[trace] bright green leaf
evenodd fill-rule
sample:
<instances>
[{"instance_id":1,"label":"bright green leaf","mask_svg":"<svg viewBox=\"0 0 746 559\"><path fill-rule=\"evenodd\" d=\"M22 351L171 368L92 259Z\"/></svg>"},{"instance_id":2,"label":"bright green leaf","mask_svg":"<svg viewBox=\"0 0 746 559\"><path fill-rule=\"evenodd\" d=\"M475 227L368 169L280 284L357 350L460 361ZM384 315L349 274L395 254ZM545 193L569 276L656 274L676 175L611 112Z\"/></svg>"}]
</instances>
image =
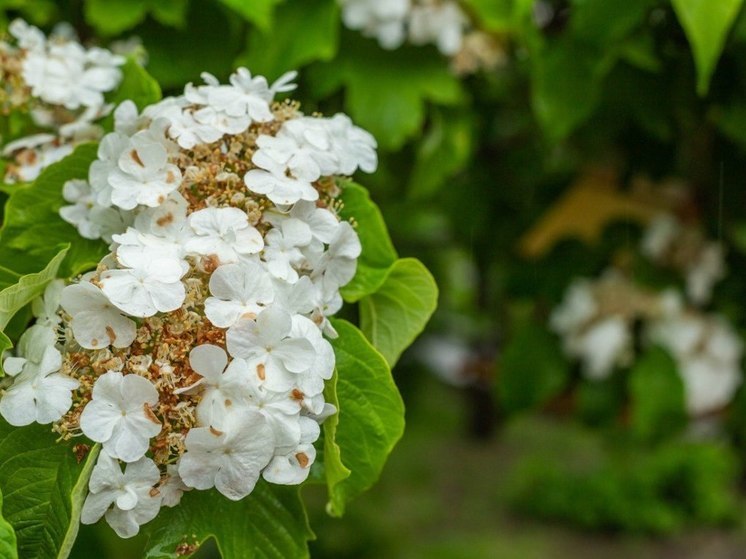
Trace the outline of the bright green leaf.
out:
<instances>
[{"instance_id":1,"label":"bright green leaf","mask_svg":"<svg viewBox=\"0 0 746 559\"><path fill-rule=\"evenodd\" d=\"M86 22L93 27L102 35L116 35L135 26L144 20L147 12L147 0L86 0L84 8Z\"/></svg>"},{"instance_id":2,"label":"bright green leaf","mask_svg":"<svg viewBox=\"0 0 746 559\"><path fill-rule=\"evenodd\" d=\"M723 49L729 32L743 4L743 0L672 0L673 7L691 45L698 76L697 83L697 92L702 96L707 93L711 78Z\"/></svg>"},{"instance_id":3,"label":"bright green leaf","mask_svg":"<svg viewBox=\"0 0 746 559\"><path fill-rule=\"evenodd\" d=\"M474 122L471 114L464 112L454 112L444 110L434 111L429 129L419 145L413 169L409 181L409 195L414 198L420 198L427 197L433 194L442 186L447 183L449 178L467 165L474 148Z\"/></svg>"},{"instance_id":4,"label":"bright green leaf","mask_svg":"<svg viewBox=\"0 0 746 559\"><path fill-rule=\"evenodd\" d=\"M324 470L327 486L332 487L336 486L351 475L351 471L342 463L341 454L341 450L336 439L336 434L339 422L339 414L334 414L325 420L323 424L324 437L324 447L323 456ZM326 383L324 393L326 402L333 405L339 410L339 403L337 393L337 388L338 374L336 369L333 378Z\"/></svg>"},{"instance_id":5,"label":"bright green leaf","mask_svg":"<svg viewBox=\"0 0 746 559\"><path fill-rule=\"evenodd\" d=\"M406 258L395 261L385 281L376 292L360 300L360 317L361 329L374 346L385 358L392 368L401 354L416 338L423 330L437 306L438 288L431 274L420 261L412 258Z\"/></svg>"},{"instance_id":6,"label":"bright green leaf","mask_svg":"<svg viewBox=\"0 0 746 559\"><path fill-rule=\"evenodd\" d=\"M669 354L662 349L655 347L649 350L638 359L629 374L628 387L631 402L630 419L630 426L634 434L644 441L655 441L672 435L683 428L687 422L685 403L684 385L678 373L676 364Z\"/></svg>"},{"instance_id":7,"label":"bright green leaf","mask_svg":"<svg viewBox=\"0 0 746 559\"><path fill-rule=\"evenodd\" d=\"M149 7L153 18L165 25L180 28L184 27L186 20L186 16L189 0L150 0Z\"/></svg>"},{"instance_id":8,"label":"bright green leaf","mask_svg":"<svg viewBox=\"0 0 746 559\"><path fill-rule=\"evenodd\" d=\"M338 375L336 387L339 407L337 424L324 424L325 439L330 439L339 446L342 467L351 470L349 477L334 476L329 482L329 502L326 508L331 515L340 516L344 513L346 503L370 487L378 478L388 456L404 431L404 406L386 361L355 326L345 320L333 320L333 324L340 336L333 341ZM327 468L333 467L331 463L324 463ZM331 456L325 453L325 459L330 460ZM343 471L337 463L338 471Z\"/></svg>"},{"instance_id":9,"label":"bright green leaf","mask_svg":"<svg viewBox=\"0 0 746 559\"><path fill-rule=\"evenodd\" d=\"M174 559L185 556L176 550L181 544L200 545L209 538L214 538L224 559L283 559L308 557L307 541L313 538L299 493L299 487L275 485L260 481L249 496L239 501L232 501L215 491L192 491L184 494L178 507L161 509L157 518L143 528L149 536L145 558L150 559Z\"/></svg>"},{"instance_id":10,"label":"bright green leaf","mask_svg":"<svg viewBox=\"0 0 746 559\"><path fill-rule=\"evenodd\" d=\"M276 5L283 0L218 0L223 4L234 11L247 21L268 32L273 20L273 13Z\"/></svg>"},{"instance_id":11,"label":"bright green leaf","mask_svg":"<svg viewBox=\"0 0 746 559\"><path fill-rule=\"evenodd\" d=\"M105 242L82 239L76 229L62 220L58 213L59 208L65 204L62 194L63 184L69 179L87 179L89 165L96 157L96 144L88 143L79 145L71 155L45 169L33 184L15 191L10 197L6 205L3 227L0 231L0 265L17 273L24 274L37 271L46 265L57 253L61 244L71 243L71 247L58 274L64 277L71 276L94 267L108 251Z\"/></svg>"},{"instance_id":12,"label":"bright green leaf","mask_svg":"<svg viewBox=\"0 0 746 559\"><path fill-rule=\"evenodd\" d=\"M70 445L55 443L56 437L47 426L33 425L21 428L11 426L0 419L0 489L5 497L2 513L15 529L18 542L19 557L39 559L65 559L69 553L78 529L79 517L89 478L97 452L97 447L92 451L85 462L79 464Z\"/></svg>"},{"instance_id":13,"label":"bright green leaf","mask_svg":"<svg viewBox=\"0 0 746 559\"><path fill-rule=\"evenodd\" d=\"M345 103L347 110L358 125L370 131L377 139L381 148L395 151L406 141L420 132L424 119L427 102L450 106L462 100L463 94L459 81L448 68L447 61L433 49L418 47L403 47L390 52L382 48L373 40L362 39L358 34L344 34L342 41L343 46L335 60L312 67L307 73L318 96L328 95L344 86L346 92Z\"/></svg>"},{"instance_id":14,"label":"bright green leaf","mask_svg":"<svg viewBox=\"0 0 746 559\"><path fill-rule=\"evenodd\" d=\"M140 111L146 106L155 103L160 100L162 95L160 87L157 81L144 69L142 65L132 58L128 58L125 64L122 68L123 73L123 77L122 81L111 97L106 100L117 105L126 100L132 100Z\"/></svg>"},{"instance_id":15,"label":"bright green leaf","mask_svg":"<svg viewBox=\"0 0 746 559\"><path fill-rule=\"evenodd\" d=\"M339 9L335 0L290 0L275 13L273 28L265 31L255 30L249 36L247 50L237 59L237 65L246 66L254 73L263 75L270 79L275 79L289 70L298 69L302 66L316 60L329 60L336 54L339 40Z\"/></svg>"},{"instance_id":16,"label":"bright green leaf","mask_svg":"<svg viewBox=\"0 0 746 559\"><path fill-rule=\"evenodd\" d=\"M546 328L529 319L518 327L506 344L499 361L496 389L501 406L509 413L515 412L541 405L564 388L569 378L569 365L558 344L557 339L548 332Z\"/></svg>"},{"instance_id":17,"label":"bright green leaf","mask_svg":"<svg viewBox=\"0 0 746 559\"><path fill-rule=\"evenodd\" d=\"M356 274L352 281L342 288L342 294L346 301L353 302L377 290L385 279L390 267L398 257L391 241L384 221L379 209L371 199L366 189L359 185L348 181L340 184L342 191L341 198L343 206L339 216L345 220L352 219L357 226L357 230L362 247L362 253L358 261Z\"/></svg>"},{"instance_id":18,"label":"bright green leaf","mask_svg":"<svg viewBox=\"0 0 746 559\"><path fill-rule=\"evenodd\" d=\"M17 543L14 529L7 520L4 519L0 513L0 556L4 559L18 559L17 547ZM0 493L0 511L2 511L2 493Z\"/></svg>"},{"instance_id":19,"label":"bright green leaf","mask_svg":"<svg viewBox=\"0 0 746 559\"><path fill-rule=\"evenodd\" d=\"M4 328L16 312L42 294L47 284L56 277L59 268L68 251L67 247L59 251L42 271L22 276L16 283L0 291L0 331Z\"/></svg>"}]
</instances>

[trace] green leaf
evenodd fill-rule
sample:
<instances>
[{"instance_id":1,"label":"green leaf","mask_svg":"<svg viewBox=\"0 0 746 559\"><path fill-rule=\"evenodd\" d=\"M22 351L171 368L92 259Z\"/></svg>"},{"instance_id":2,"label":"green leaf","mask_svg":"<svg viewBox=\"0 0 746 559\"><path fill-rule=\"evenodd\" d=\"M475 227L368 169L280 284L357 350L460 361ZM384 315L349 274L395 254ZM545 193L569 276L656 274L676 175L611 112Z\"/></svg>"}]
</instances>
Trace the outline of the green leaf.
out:
<instances>
[{"instance_id":1,"label":"green leaf","mask_svg":"<svg viewBox=\"0 0 746 559\"><path fill-rule=\"evenodd\" d=\"M340 336L332 342L335 352L338 377L336 387L339 406L338 423L324 423L325 439L338 444L341 456L335 457L333 453L325 454L325 466L341 472L343 467L349 469L350 475L343 479L338 475L328 479L329 501L327 509L330 514L340 517L344 512L346 503L373 485L378 478L388 456L404 431L404 405L385 360L354 325L344 320L333 320L333 324Z\"/></svg>"},{"instance_id":2,"label":"green leaf","mask_svg":"<svg viewBox=\"0 0 746 559\"><path fill-rule=\"evenodd\" d=\"M135 59L130 57L122 68L123 73L123 77L122 81L111 97L107 99L108 102L118 104L126 100L132 100L140 111L148 105L158 102L162 96L161 89L158 83Z\"/></svg>"},{"instance_id":3,"label":"green leaf","mask_svg":"<svg viewBox=\"0 0 746 559\"><path fill-rule=\"evenodd\" d=\"M9 197L5 209L4 223L0 231L0 261L6 267L12 266L12 271L21 274L37 271L45 266L58 252L61 244L71 243L71 247L59 272L60 277L68 277L94 267L108 251L105 242L82 239L74 227L63 221L58 213L59 208L66 203L62 196L63 184L69 179L87 179L89 165L96 157L97 144L87 143L77 147L73 153L61 161L47 167L34 183L17 190Z\"/></svg>"},{"instance_id":4,"label":"green leaf","mask_svg":"<svg viewBox=\"0 0 746 559\"><path fill-rule=\"evenodd\" d=\"M682 380L678 373L676 364L669 354L661 348L653 347L637 360L629 375L628 386L631 401L630 426L633 433L643 441L656 441L672 435L681 430L687 423L684 388Z\"/></svg>"},{"instance_id":5,"label":"green leaf","mask_svg":"<svg viewBox=\"0 0 746 559\"><path fill-rule=\"evenodd\" d=\"M672 0L673 7L691 45L698 77L697 82L697 93L703 97L708 91L711 78L726 42L728 33L734 22L743 3L743 0L719 0L715 2L708 0Z\"/></svg>"},{"instance_id":6,"label":"green leaf","mask_svg":"<svg viewBox=\"0 0 746 559\"><path fill-rule=\"evenodd\" d=\"M409 195L414 198L422 198L430 196L447 183L448 179L467 165L474 148L474 121L472 115L465 111L454 111L441 110L433 112L431 124L429 129L419 145L413 169L409 181Z\"/></svg>"},{"instance_id":7,"label":"green leaf","mask_svg":"<svg viewBox=\"0 0 746 559\"><path fill-rule=\"evenodd\" d=\"M277 4L283 0L218 0L224 5L236 12L240 16L247 21L268 32L273 21L273 14L276 3Z\"/></svg>"},{"instance_id":8,"label":"green leaf","mask_svg":"<svg viewBox=\"0 0 746 559\"><path fill-rule=\"evenodd\" d=\"M381 148L388 150L396 150L412 137L420 133L428 102L444 105L453 105L463 100L463 92L459 81L450 71L446 61L435 49L419 47L402 47L393 51L382 49L375 41L361 38L359 34L345 33L342 40L344 47L333 61L312 67L306 72L317 95L321 96L328 95L341 88L345 88L345 107L356 123L371 132L377 139Z\"/></svg>"},{"instance_id":9,"label":"green leaf","mask_svg":"<svg viewBox=\"0 0 746 559\"><path fill-rule=\"evenodd\" d=\"M345 220L352 220L357 226L357 230L362 247L362 252L358 261L356 274L352 281L341 289L345 301L354 302L367 295L376 291L385 280L391 266L398 257L390 238L385 223L379 209L371 199L366 189L358 184L348 181L340 183L342 190L341 198L343 206L340 212L340 217Z\"/></svg>"},{"instance_id":10,"label":"green leaf","mask_svg":"<svg viewBox=\"0 0 746 559\"><path fill-rule=\"evenodd\" d=\"M540 54L534 55L534 65L532 73L532 105L540 124L551 141L558 141L566 137L587 119L596 108L600 100L602 79L607 74L614 57L609 52L603 55L585 45L564 41L556 41L542 49Z\"/></svg>"},{"instance_id":11,"label":"green leaf","mask_svg":"<svg viewBox=\"0 0 746 559\"><path fill-rule=\"evenodd\" d=\"M12 317L23 307L42 294L47 284L56 277L61 264L68 251L67 247L59 251L43 270L39 272L21 276L18 282L5 288L0 291L0 330L4 329Z\"/></svg>"},{"instance_id":12,"label":"green leaf","mask_svg":"<svg viewBox=\"0 0 746 559\"><path fill-rule=\"evenodd\" d=\"M556 339L541 325L529 319L520 325L505 346L498 364L497 391L500 403L507 413L512 413L542 405L550 398L558 394L566 385L569 379L569 365L567 359L563 354Z\"/></svg>"},{"instance_id":13,"label":"green leaf","mask_svg":"<svg viewBox=\"0 0 746 559\"><path fill-rule=\"evenodd\" d=\"M86 22L93 27L102 35L116 35L135 26L144 20L147 13L147 0L85 0L84 13Z\"/></svg>"},{"instance_id":14,"label":"green leaf","mask_svg":"<svg viewBox=\"0 0 746 559\"><path fill-rule=\"evenodd\" d=\"M377 350L384 356L390 367L394 366L402 352L410 345L423 330L437 306L438 288L431 274L420 261L412 258L398 259L392 266L384 282L376 292L360 300L360 319L361 329Z\"/></svg>"},{"instance_id":15,"label":"green leaf","mask_svg":"<svg viewBox=\"0 0 746 559\"><path fill-rule=\"evenodd\" d=\"M98 451L95 446L83 464L78 462L69 444L58 444L48 426L34 425L21 428L11 426L0 419L0 489L5 497L3 512L5 517L15 529L18 542L19 557L39 559L63 559L67 557L77 533L80 513L89 477Z\"/></svg>"},{"instance_id":16,"label":"green leaf","mask_svg":"<svg viewBox=\"0 0 746 559\"><path fill-rule=\"evenodd\" d=\"M150 0L150 8L153 18L164 25L180 28L184 27L186 23L186 14L189 0Z\"/></svg>"},{"instance_id":17,"label":"green leaf","mask_svg":"<svg viewBox=\"0 0 746 559\"><path fill-rule=\"evenodd\" d=\"M289 70L298 69L304 65L317 60L329 61L337 52L339 40L339 9L335 0L289 0L275 15L271 30L254 30L249 36L247 49L235 63L248 67L254 73L263 75L270 79L275 79Z\"/></svg>"},{"instance_id":18,"label":"green leaf","mask_svg":"<svg viewBox=\"0 0 746 559\"><path fill-rule=\"evenodd\" d=\"M283 486L270 484L261 480L249 496L239 501L232 501L215 491L192 491L184 494L179 505L172 508L162 508L155 520L143 528L149 537L145 557L149 559L175 559L185 555L176 549L183 544L199 546L209 538L214 538L224 559L280 559L308 557L307 541L313 538L297 486Z\"/></svg>"},{"instance_id":19,"label":"green leaf","mask_svg":"<svg viewBox=\"0 0 746 559\"><path fill-rule=\"evenodd\" d=\"M324 470L327 487L334 487L350 476L351 472L342 462L342 452L337 442L336 437L339 421L339 414L334 414L325 420L323 424L324 440L324 449L323 454ZM331 380L326 383L324 393L326 402L333 405L339 410L339 403L337 392L338 373L335 369L334 375Z\"/></svg>"},{"instance_id":20,"label":"green leaf","mask_svg":"<svg viewBox=\"0 0 746 559\"><path fill-rule=\"evenodd\" d=\"M625 37L631 32L645 23L647 12L656 4L656 0L605 0L601 2L593 0L572 0L572 14L570 22L572 34L579 39L592 42L599 45L611 45Z\"/></svg>"},{"instance_id":21,"label":"green leaf","mask_svg":"<svg viewBox=\"0 0 746 559\"><path fill-rule=\"evenodd\" d=\"M9 522L0 514L0 557L7 559L18 559L17 544L15 532ZM2 493L0 493L0 512L2 509Z\"/></svg>"}]
</instances>

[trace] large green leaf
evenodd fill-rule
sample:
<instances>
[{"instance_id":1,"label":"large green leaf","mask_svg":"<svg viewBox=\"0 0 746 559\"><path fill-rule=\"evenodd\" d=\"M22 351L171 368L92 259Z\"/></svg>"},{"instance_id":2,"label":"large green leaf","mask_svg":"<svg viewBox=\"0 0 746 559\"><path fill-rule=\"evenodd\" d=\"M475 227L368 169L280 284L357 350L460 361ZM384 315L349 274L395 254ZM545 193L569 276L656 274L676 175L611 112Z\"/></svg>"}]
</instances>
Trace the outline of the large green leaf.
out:
<instances>
[{"instance_id":1,"label":"large green leaf","mask_svg":"<svg viewBox=\"0 0 746 559\"><path fill-rule=\"evenodd\" d=\"M60 271L60 276L70 276L94 267L108 251L105 242L82 239L75 228L62 220L58 213L60 207L65 204L62 194L63 183L71 179L87 179L89 165L96 157L96 144L88 143L79 145L71 155L45 169L34 183L18 189L8 199L5 209L4 223L0 233L0 265L20 274L24 274L37 271L45 266L58 252L61 244L70 243L71 247Z\"/></svg>"},{"instance_id":2,"label":"large green leaf","mask_svg":"<svg viewBox=\"0 0 746 559\"><path fill-rule=\"evenodd\" d=\"M163 508L155 519L144 528L149 537L145 555L147 559L173 559L191 554L207 539L214 538L224 559L275 559L300 558L308 556L307 541L313 538L299 493L299 487L274 485L261 481L249 496L239 501L232 501L215 491L192 491L185 494L179 505L173 508ZM184 544L193 546L190 553L180 552Z\"/></svg>"},{"instance_id":3,"label":"large green leaf","mask_svg":"<svg viewBox=\"0 0 746 559\"><path fill-rule=\"evenodd\" d=\"M410 345L423 330L437 306L438 288L431 274L420 261L412 258L404 258L396 261L390 269L385 281L376 292L360 300L360 317L361 329L377 350L384 356L390 367L394 366L402 352Z\"/></svg>"},{"instance_id":4,"label":"large green leaf","mask_svg":"<svg viewBox=\"0 0 746 559\"><path fill-rule=\"evenodd\" d=\"M338 375L336 390L339 406L338 423L328 422L324 424L325 441L337 443L341 456L325 452L325 468L342 473L346 467L351 472L348 477L333 475L327 479L329 494L328 513L341 517L348 501L367 489L377 480L388 456L404 431L404 406L386 361L355 326L343 320L334 320L333 324L340 336L333 341Z\"/></svg>"},{"instance_id":5,"label":"large green leaf","mask_svg":"<svg viewBox=\"0 0 746 559\"><path fill-rule=\"evenodd\" d=\"M147 8L148 0L86 0L84 14L87 23L93 27L102 35L115 35L133 27L144 20L147 14Z\"/></svg>"},{"instance_id":6,"label":"large green leaf","mask_svg":"<svg viewBox=\"0 0 746 559\"><path fill-rule=\"evenodd\" d=\"M325 480L328 487L333 487L340 483L351 475L351 471L342 463L342 452L335 437L339 421L339 414L335 414L326 419L323 425L324 437L323 459ZM338 372L335 370L333 378L326 383L324 394L327 402L339 409L339 403L337 393Z\"/></svg>"},{"instance_id":7,"label":"large green leaf","mask_svg":"<svg viewBox=\"0 0 746 559\"><path fill-rule=\"evenodd\" d=\"M670 355L661 348L654 347L646 351L636 362L629 375L628 383L631 405L629 421L632 432L641 440L654 441L669 437L682 429L687 423L684 388L683 382L677 372L676 364Z\"/></svg>"},{"instance_id":8,"label":"large green leaf","mask_svg":"<svg viewBox=\"0 0 746 559\"><path fill-rule=\"evenodd\" d=\"M39 559L65 559L68 555L78 531L80 513L86 493L88 481L98 450L95 446L84 462L79 463L69 444L58 444L48 426L34 425L21 428L13 427L0 419L0 489L5 497L2 513L15 530L18 541L19 557Z\"/></svg>"},{"instance_id":9,"label":"large green leaf","mask_svg":"<svg viewBox=\"0 0 746 559\"><path fill-rule=\"evenodd\" d=\"M128 58L125 64L122 68L123 74L123 78L119 86L107 100L112 103L118 104L126 100L132 100L141 111L145 106L155 103L160 100L162 96L161 89L157 81L133 58Z\"/></svg>"},{"instance_id":10,"label":"large green leaf","mask_svg":"<svg viewBox=\"0 0 746 559\"><path fill-rule=\"evenodd\" d=\"M345 105L355 122L373 133L382 149L397 150L407 140L420 132L425 115L425 109L428 102L445 105L455 104L462 100L463 94L459 80L450 72L446 60L433 49L420 47L404 47L391 51L383 50L374 40L362 39L357 33L345 33L342 40L344 46L333 61L310 68L308 73L317 96L328 95L341 88L346 90Z\"/></svg>"},{"instance_id":11,"label":"large green leaf","mask_svg":"<svg viewBox=\"0 0 746 559\"><path fill-rule=\"evenodd\" d=\"M569 379L569 363L559 347L557 339L542 326L529 319L518 327L506 344L500 357L496 388L500 403L503 409L510 413L540 405L563 389Z\"/></svg>"},{"instance_id":12,"label":"large green leaf","mask_svg":"<svg viewBox=\"0 0 746 559\"><path fill-rule=\"evenodd\" d=\"M274 22L271 30L255 30L249 34L247 49L236 62L249 68L252 72L264 75L270 79L274 79L286 72L300 67L313 61L331 59L337 51L339 40L339 9L335 0L290 0L275 13Z\"/></svg>"},{"instance_id":13,"label":"large green leaf","mask_svg":"<svg viewBox=\"0 0 746 559\"><path fill-rule=\"evenodd\" d=\"M283 0L218 0L223 4L231 9L247 21L268 32L273 21L273 13L276 5Z\"/></svg>"},{"instance_id":14,"label":"large green leaf","mask_svg":"<svg viewBox=\"0 0 746 559\"><path fill-rule=\"evenodd\" d=\"M391 266L398 257L390 238L384 221L379 209L371 199L366 189L361 186L351 182L345 182L340 184L342 191L341 199L344 204L340 213L341 218L347 220L352 219L357 226L357 230L362 247L362 252L358 262L356 274L352 281L342 289L342 294L346 301L353 302L377 290L385 280Z\"/></svg>"},{"instance_id":15,"label":"large green leaf","mask_svg":"<svg viewBox=\"0 0 746 559\"><path fill-rule=\"evenodd\" d=\"M0 515L0 557L7 559L18 559L16 535L12 525ZM0 511L2 511L2 493L0 493Z\"/></svg>"},{"instance_id":16,"label":"large green leaf","mask_svg":"<svg viewBox=\"0 0 746 559\"><path fill-rule=\"evenodd\" d=\"M728 33L734 22L743 3L743 0L672 0L673 7L691 45L698 76L697 83L697 90L700 95L705 95L709 88L709 84L726 41Z\"/></svg>"}]
</instances>

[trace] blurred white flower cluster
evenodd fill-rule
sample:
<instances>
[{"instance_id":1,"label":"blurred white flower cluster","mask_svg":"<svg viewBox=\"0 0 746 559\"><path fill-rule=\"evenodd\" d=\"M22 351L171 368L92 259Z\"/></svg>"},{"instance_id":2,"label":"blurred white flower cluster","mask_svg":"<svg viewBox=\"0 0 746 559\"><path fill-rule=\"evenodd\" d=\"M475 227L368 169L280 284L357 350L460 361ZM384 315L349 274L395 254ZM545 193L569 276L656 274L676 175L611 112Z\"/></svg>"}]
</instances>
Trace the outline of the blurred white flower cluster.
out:
<instances>
[{"instance_id":1,"label":"blurred white flower cluster","mask_svg":"<svg viewBox=\"0 0 746 559\"><path fill-rule=\"evenodd\" d=\"M306 479L315 458L320 423L336 409L324 401L324 385L334 372L335 355L325 336L337 336L328 318L343 306L339 289L353 278L362 246L351 224L340 220L337 177L377 168L376 141L341 113L331 118L303 116L296 102L274 102L275 93L293 89L291 73L272 85L242 67L224 85L208 74L203 85L188 85L182 96L167 98L139 113L130 101L115 110L115 130L103 138L87 180L66 183L65 196L73 204L60 211L86 238L106 238L112 249L95 270L67 286L53 281L34 307L37 321L21 338L14 356L6 357L0 412L10 424L51 423L62 438L84 437L102 446L82 512L83 523L95 522L103 515L120 536L130 537L164 505L175 506L184 490L213 488L234 501L249 495L260 477L272 483L297 484Z\"/></svg>"},{"instance_id":2,"label":"blurred white flower cluster","mask_svg":"<svg viewBox=\"0 0 746 559\"><path fill-rule=\"evenodd\" d=\"M611 271L595 280L577 279L569 287L562 302L551 314L549 324L551 329L562 337L564 351L568 356L578 359L586 376L595 380L607 378L616 368L631 366L636 358L636 332L640 329L642 346L654 344L666 349L675 361L684 385L688 412L696 416L719 410L730 402L743 379L741 367L743 343L733 328L723 316L703 311L697 307L710 300L714 284L725 275L725 264L721 244L707 240L698 228L685 226L671 216L665 215L653 220L643 238L641 252L659 266L678 270L685 276L687 301L674 289L655 291L641 287L619 272Z\"/></svg>"},{"instance_id":3,"label":"blurred white flower cluster","mask_svg":"<svg viewBox=\"0 0 746 559\"><path fill-rule=\"evenodd\" d=\"M44 168L70 154L77 143L100 138L104 130L95 122L110 112L112 107L105 102L104 94L112 91L121 83L124 57L98 47L86 48L79 43L70 27L61 27L48 38L38 29L20 20L14 20L8 29L15 42L0 42L0 107L5 115L12 109L19 109L28 113L33 124L40 132L7 143L2 150L2 155L12 159L5 172L4 181L9 183L33 181Z\"/></svg>"},{"instance_id":4,"label":"blurred white flower cluster","mask_svg":"<svg viewBox=\"0 0 746 559\"><path fill-rule=\"evenodd\" d=\"M485 33L472 29L471 20L455 0L338 0L342 7L342 19L347 28L361 31L365 37L375 38L384 49L396 49L406 41L416 45L434 44L442 54L452 58L452 66L457 73L472 73L481 68L492 68L504 61L504 53L501 46Z\"/></svg>"}]
</instances>

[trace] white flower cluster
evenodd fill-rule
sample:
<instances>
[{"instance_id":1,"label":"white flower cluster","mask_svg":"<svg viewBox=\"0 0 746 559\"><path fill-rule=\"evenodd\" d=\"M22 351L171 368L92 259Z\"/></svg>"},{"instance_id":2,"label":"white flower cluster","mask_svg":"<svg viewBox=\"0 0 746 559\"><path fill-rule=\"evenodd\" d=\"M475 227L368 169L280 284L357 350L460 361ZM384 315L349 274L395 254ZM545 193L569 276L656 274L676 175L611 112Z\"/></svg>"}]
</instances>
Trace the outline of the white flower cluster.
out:
<instances>
[{"instance_id":1,"label":"white flower cluster","mask_svg":"<svg viewBox=\"0 0 746 559\"><path fill-rule=\"evenodd\" d=\"M642 254L658 265L681 271L685 277L687 298L695 305L706 305L711 299L714 285L725 276L727 271L724 252L722 244L716 241L708 241L699 228L686 225L670 214L661 214L650 222L642 241L641 248Z\"/></svg>"},{"instance_id":2,"label":"white flower cluster","mask_svg":"<svg viewBox=\"0 0 746 559\"><path fill-rule=\"evenodd\" d=\"M315 459L319 424L336 409L324 400L324 384L333 374L336 356L324 335L337 336L328 319L343 305L338 289L353 278L362 246L350 222L340 221L337 176L376 169L375 139L341 114L330 118L302 116L294 102L273 102L275 93L292 89L290 73L272 85L240 68L225 86L207 74L203 86L187 86L182 96L166 99L138 114L132 102L122 103L115 112L115 131L103 137L88 180L65 184L65 197L76 203L60 211L85 237L111 240L111 252L96 269L68 286L54 281L36 304L37 322L21 338L15 356L5 358L6 380L0 403L0 413L13 425L51 422L64 439L82 435L102 446L81 517L86 524L104 517L120 536L129 537L156 515L161 505L175 506L184 490L214 488L232 500L249 495L260 477L280 485L304 482Z\"/></svg>"},{"instance_id":3,"label":"white flower cluster","mask_svg":"<svg viewBox=\"0 0 746 559\"><path fill-rule=\"evenodd\" d=\"M105 103L104 94L114 90L123 78L119 67L124 63L124 58L99 47L85 48L68 32L55 33L48 38L38 29L20 20L14 20L8 29L17 43L0 42L0 77L3 84L5 104L24 107L29 112L34 126L45 131L10 142L3 147L2 155L15 160L7 167L4 182L33 181L44 168L68 155L78 142L98 139L104 131L94 122L109 113L111 107Z\"/></svg>"},{"instance_id":4,"label":"white flower cluster","mask_svg":"<svg viewBox=\"0 0 746 559\"><path fill-rule=\"evenodd\" d=\"M435 44L442 54L452 57L461 50L465 34L470 24L469 19L456 2L452 0L340 0L344 24L350 29L359 30L366 36L376 38L383 48L394 49L402 45L406 39L416 45Z\"/></svg>"},{"instance_id":5,"label":"white flower cluster","mask_svg":"<svg viewBox=\"0 0 746 559\"><path fill-rule=\"evenodd\" d=\"M550 316L550 328L561 336L565 353L581 362L583 372L589 379L600 380L609 377L617 367L629 367L635 360L635 326L641 324L643 341L647 344L656 344L669 351L675 361L684 385L687 409L694 416L717 410L728 404L741 384L743 376L740 365L743 354L743 344L728 322L717 314L707 314L685 306L679 294L672 290L653 292L637 286L620 274L611 272L595 281L580 279L574 281L567 290L563 301Z\"/></svg>"}]
</instances>

